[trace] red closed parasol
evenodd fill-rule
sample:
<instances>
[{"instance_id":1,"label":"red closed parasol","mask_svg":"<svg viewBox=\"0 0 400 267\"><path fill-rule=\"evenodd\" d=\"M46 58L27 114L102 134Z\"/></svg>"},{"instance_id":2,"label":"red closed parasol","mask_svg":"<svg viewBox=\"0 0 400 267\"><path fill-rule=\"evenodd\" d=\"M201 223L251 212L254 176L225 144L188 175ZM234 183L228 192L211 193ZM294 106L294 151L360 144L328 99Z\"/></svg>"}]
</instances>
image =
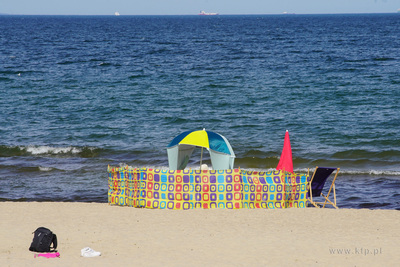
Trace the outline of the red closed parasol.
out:
<instances>
[{"instance_id":1,"label":"red closed parasol","mask_svg":"<svg viewBox=\"0 0 400 267\"><path fill-rule=\"evenodd\" d=\"M292 154L290 141L289 134L288 130L286 130L285 136L283 149L281 155L280 160L278 164L276 169L279 170L283 170L288 172L293 173L293 167Z\"/></svg>"}]
</instances>

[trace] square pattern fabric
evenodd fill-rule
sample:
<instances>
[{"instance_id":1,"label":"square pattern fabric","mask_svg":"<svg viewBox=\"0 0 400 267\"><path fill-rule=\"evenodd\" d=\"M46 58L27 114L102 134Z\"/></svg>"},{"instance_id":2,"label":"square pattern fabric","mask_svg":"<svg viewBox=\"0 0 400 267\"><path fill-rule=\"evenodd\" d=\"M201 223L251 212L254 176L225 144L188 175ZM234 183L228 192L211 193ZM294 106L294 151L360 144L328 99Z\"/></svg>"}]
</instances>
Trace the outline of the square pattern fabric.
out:
<instances>
[{"instance_id":1,"label":"square pattern fabric","mask_svg":"<svg viewBox=\"0 0 400 267\"><path fill-rule=\"evenodd\" d=\"M108 203L115 205L161 209L173 209L184 210L198 208L208 209L213 208L225 208L229 209L252 208L274 209L279 208L305 208L307 177L303 175L286 173L282 171L262 172L243 171L239 169L219 170L168 170L122 167L118 168L108 167L109 180Z\"/></svg>"}]
</instances>

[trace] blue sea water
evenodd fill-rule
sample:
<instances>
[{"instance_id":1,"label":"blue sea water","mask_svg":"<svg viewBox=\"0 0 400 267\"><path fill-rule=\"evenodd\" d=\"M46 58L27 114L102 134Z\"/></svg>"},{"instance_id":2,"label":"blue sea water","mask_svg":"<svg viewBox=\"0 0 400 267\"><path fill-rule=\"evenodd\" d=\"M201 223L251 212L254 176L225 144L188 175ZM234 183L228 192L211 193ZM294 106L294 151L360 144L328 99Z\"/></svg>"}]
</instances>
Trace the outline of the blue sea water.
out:
<instances>
[{"instance_id":1,"label":"blue sea water","mask_svg":"<svg viewBox=\"0 0 400 267\"><path fill-rule=\"evenodd\" d=\"M336 188L339 207L400 209L400 14L348 14L342 15L168 16L0 16L0 201L64 201L107 202L107 166L125 164L137 167L168 168L166 145L182 131L206 128L224 135L230 142L236 154L235 166L252 170L271 170L277 166L282 149L285 130L289 130L295 171L303 173L318 166L340 167ZM198 150L189 163L194 169L199 165L200 156Z\"/></svg>"}]
</instances>

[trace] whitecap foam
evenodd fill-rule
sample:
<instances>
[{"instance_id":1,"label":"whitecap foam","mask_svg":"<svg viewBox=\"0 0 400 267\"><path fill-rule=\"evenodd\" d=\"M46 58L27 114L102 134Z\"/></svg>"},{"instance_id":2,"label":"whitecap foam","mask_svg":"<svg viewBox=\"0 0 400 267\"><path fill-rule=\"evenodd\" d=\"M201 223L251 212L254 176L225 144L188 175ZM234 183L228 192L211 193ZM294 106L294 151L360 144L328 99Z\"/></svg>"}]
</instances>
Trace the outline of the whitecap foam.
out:
<instances>
[{"instance_id":1,"label":"whitecap foam","mask_svg":"<svg viewBox=\"0 0 400 267\"><path fill-rule=\"evenodd\" d=\"M391 171L375 170L371 170L370 169L369 174L374 175L381 175L396 176L400 176L400 172L398 171Z\"/></svg>"},{"instance_id":2,"label":"whitecap foam","mask_svg":"<svg viewBox=\"0 0 400 267\"><path fill-rule=\"evenodd\" d=\"M64 154L69 153L76 154L81 152L81 149L76 147L61 147L43 146L29 146L25 148L27 152L31 153L33 155L52 154Z\"/></svg>"},{"instance_id":3,"label":"whitecap foam","mask_svg":"<svg viewBox=\"0 0 400 267\"><path fill-rule=\"evenodd\" d=\"M49 167L45 167L39 166L39 170L42 171L46 172L49 171L53 170L53 168Z\"/></svg>"}]
</instances>

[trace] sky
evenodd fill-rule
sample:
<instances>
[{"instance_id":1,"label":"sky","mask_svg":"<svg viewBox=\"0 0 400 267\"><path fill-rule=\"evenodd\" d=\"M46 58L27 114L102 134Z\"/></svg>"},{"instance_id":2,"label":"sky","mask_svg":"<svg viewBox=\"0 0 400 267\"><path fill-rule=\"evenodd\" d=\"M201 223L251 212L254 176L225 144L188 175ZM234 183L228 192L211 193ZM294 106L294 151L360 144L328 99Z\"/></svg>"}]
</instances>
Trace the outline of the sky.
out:
<instances>
[{"instance_id":1,"label":"sky","mask_svg":"<svg viewBox=\"0 0 400 267\"><path fill-rule=\"evenodd\" d=\"M117 11L122 15L193 15L197 14L202 10L209 12L217 12L222 15L235 14L281 14L284 12L300 14L321 14L344 13L393 13L400 9L400 0L0 0L0 14L48 15L112 15Z\"/></svg>"}]
</instances>

